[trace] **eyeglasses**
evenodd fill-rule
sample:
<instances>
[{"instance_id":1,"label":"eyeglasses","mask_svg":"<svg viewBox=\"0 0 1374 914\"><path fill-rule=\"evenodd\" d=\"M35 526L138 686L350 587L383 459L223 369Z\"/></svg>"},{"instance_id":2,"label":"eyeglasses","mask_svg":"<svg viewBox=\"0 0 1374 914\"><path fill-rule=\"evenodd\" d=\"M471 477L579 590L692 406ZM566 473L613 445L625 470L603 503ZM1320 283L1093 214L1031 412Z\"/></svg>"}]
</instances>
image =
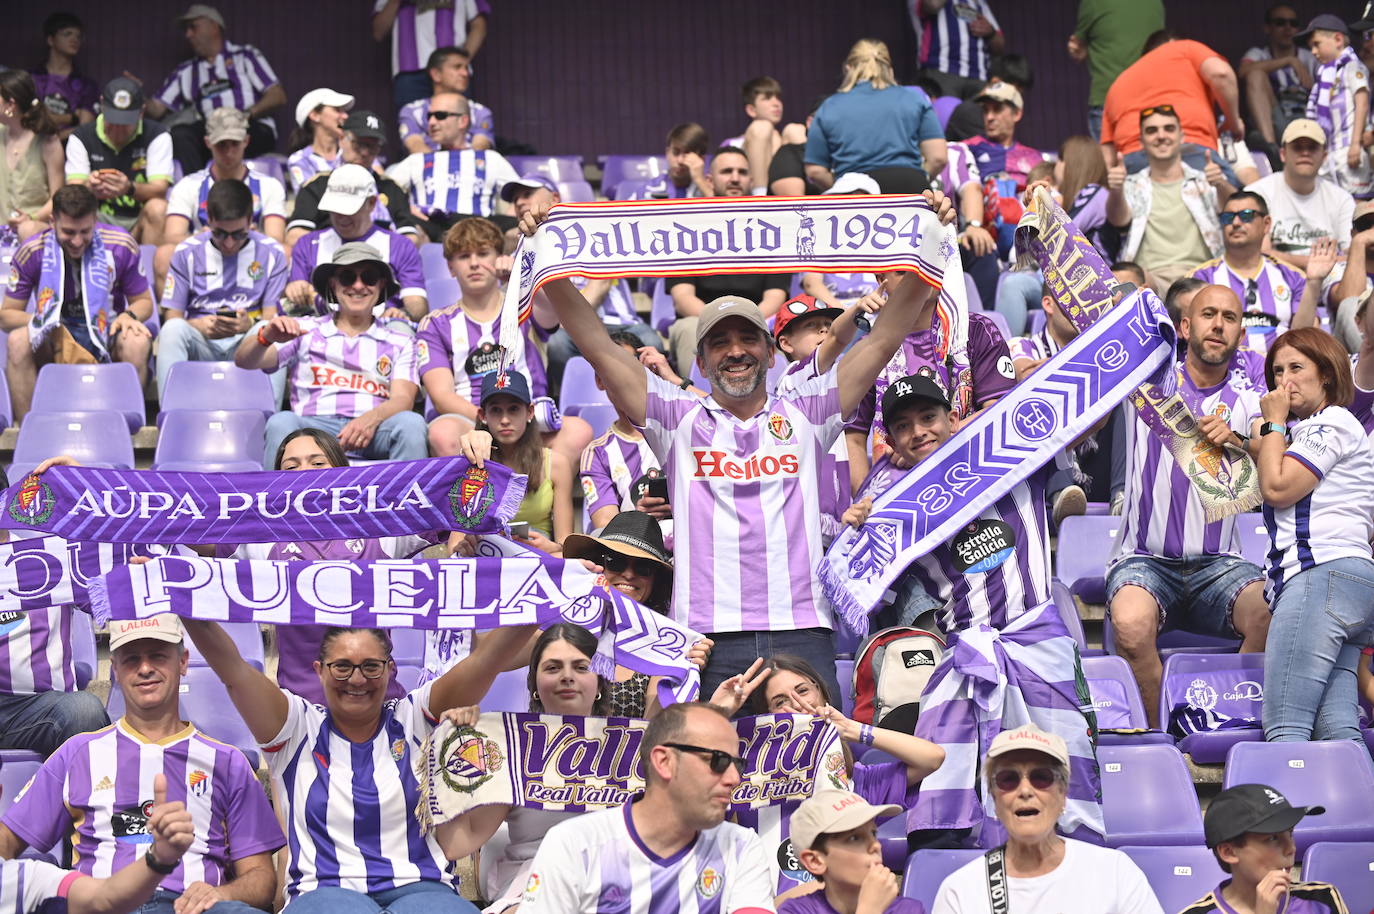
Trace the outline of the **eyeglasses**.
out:
<instances>
[{"instance_id":1,"label":"eyeglasses","mask_svg":"<svg viewBox=\"0 0 1374 914\"><path fill-rule=\"evenodd\" d=\"M722 750L705 748L687 744L673 743L663 743L667 747L680 751L709 756L708 766L712 773L719 775L724 773L729 766L733 764L742 776L747 761Z\"/></svg>"},{"instance_id":2,"label":"eyeglasses","mask_svg":"<svg viewBox=\"0 0 1374 914\"><path fill-rule=\"evenodd\" d=\"M614 552L608 550L602 555L600 563L605 570L619 574L629 570L635 574L646 577L650 577L655 573L656 565L651 560L626 556L620 553Z\"/></svg>"},{"instance_id":3,"label":"eyeglasses","mask_svg":"<svg viewBox=\"0 0 1374 914\"><path fill-rule=\"evenodd\" d=\"M1238 218L1243 223L1248 224L1264 214L1256 209L1248 208L1238 211L1226 211L1219 214L1219 221L1222 227L1228 227Z\"/></svg>"},{"instance_id":4,"label":"eyeglasses","mask_svg":"<svg viewBox=\"0 0 1374 914\"><path fill-rule=\"evenodd\" d=\"M365 286L377 286L381 281L381 272L375 268L367 267L360 271L351 269L341 269L336 274L336 278L343 287L352 287L360 277Z\"/></svg>"},{"instance_id":5,"label":"eyeglasses","mask_svg":"<svg viewBox=\"0 0 1374 914\"><path fill-rule=\"evenodd\" d=\"M217 242L223 242L227 241L242 242L248 238L249 232L246 228L235 231L229 231L218 228L212 228L211 233L212 239Z\"/></svg>"},{"instance_id":6,"label":"eyeglasses","mask_svg":"<svg viewBox=\"0 0 1374 914\"><path fill-rule=\"evenodd\" d=\"M1044 767L1032 769L1024 774L1018 770L1007 768L1001 769L993 776L993 783L1000 792L1010 792L1017 789L1024 779L1029 779L1031 786L1038 790L1047 790L1059 779L1059 773L1052 768Z\"/></svg>"},{"instance_id":7,"label":"eyeglasses","mask_svg":"<svg viewBox=\"0 0 1374 914\"><path fill-rule=\"evenodd\" d=\"M346 660L338 660L325 665L337 681L346 681L350 679L355 669L361 670L365 679L374 680L382 676L392 660L368 659L359 664Z\"/></svg>"},{"instance_id":8,"label":"eyeglasses","mask_svg":"<svg viewBox=\"0 0 1374 914\"><path fill-rule=\"evenodd\" d=\"M1353 233L1357 234L1374 227L1374 213L1367 213L1356 219L1352 224Z\"/></svg>"},{"instance_id":9,"label":"eyeglasses","mask_svg":"<svg viewBox=\"0 0 1374 914\"><path fill-rule=\"evenodd\" d=\"M1177 113L1174 107L1169 104L1161 104L1143 109L1140 114L1141 121L1155 114L1160 114L1171 115L1177 117Z\"/></svg>"},{"instance_id":10,"label":"eyeglasses","mask_svg":"<svg viewBox=\"0 0 1374 914\"><path fill-rule=\"evenodd\" d=\"M1301 24L1298 18L1276 17L1268 20L1269 25L1277 27L1287 27L1298 28Z\"/></svg>"},{"instance_id":11,"label":"eyeglasses","mask_svg":"<svg viewBox=\"0 0 1374 914\"><path fill-rule=\"evenodd\" d=\"M432 110L428 112L428 118L443 121L451 117L459 117L464 116L468 112L460 112L440 110Z\"/></svg>"}]
</instances>

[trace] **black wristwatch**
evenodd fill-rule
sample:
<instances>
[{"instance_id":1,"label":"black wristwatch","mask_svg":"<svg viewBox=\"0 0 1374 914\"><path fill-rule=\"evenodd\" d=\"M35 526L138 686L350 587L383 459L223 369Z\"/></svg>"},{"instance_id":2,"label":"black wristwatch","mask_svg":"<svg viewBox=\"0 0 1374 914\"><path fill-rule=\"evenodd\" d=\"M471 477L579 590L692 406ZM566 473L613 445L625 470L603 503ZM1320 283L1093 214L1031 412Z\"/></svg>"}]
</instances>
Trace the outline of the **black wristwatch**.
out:
<instances>
[{"instance_id":1,"label":"black wristwatch","mask_svg":"<svg viewBox=\"0 0 1374 914\"><path fill-rule=\"evenodd\" d=\"M1271 433L1277 433L1286 437L1287 433L1286 427L1279 423L1270 421L1262 424L1260 428L1260 433L1261 437L1265 436Z\"/></svg>"},{"instance_id":2,"label":"black wristwatch","mask_svg":"<svg viewBox=\"0 0 1374 914\"><path fill-rule=\"evenodd\" d=\"M678 384L679 388L684 391L688 390L692 385L692 381L689 376L689 378L685 378Z\"/></svg>"},{"instance_id":3,"label":"black wristwatch","mask_svg":"<svg viewBox=\"0 0 1374 914\"><path fill-rule=\"evenodd\" d=\"M159 875L170 875L176 870L178 863L164 864L157 860L150 845L143 859L148 868Z\"/></svg>"}]
</instances>

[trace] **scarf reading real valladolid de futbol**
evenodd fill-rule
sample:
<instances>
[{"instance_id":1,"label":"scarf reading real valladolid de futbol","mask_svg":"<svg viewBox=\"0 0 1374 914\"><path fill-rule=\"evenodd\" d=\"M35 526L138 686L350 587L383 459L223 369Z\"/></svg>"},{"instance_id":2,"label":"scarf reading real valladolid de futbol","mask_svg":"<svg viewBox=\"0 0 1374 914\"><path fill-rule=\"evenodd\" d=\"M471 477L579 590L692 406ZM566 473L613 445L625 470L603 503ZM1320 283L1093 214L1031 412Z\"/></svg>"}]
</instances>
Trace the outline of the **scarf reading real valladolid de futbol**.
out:
<instances>
[{"instance_id":1,"label":"scarf reading real valladolid de futbol","mask_svg":"<svg viewBox=\"0 0 1374 914\"><path fill-rule=\"evenodd\" d=\"M502 313L500 342L507 354L520 350L519 322L529 317L533 295L548 281L575 276L603 279L644 276L665 277L710 274L747 274L916 271L941 291L936 310L937 357L949 365L956 399L966 402L971 385L967 354L968 308L964 275L952 234L923 197L911 195L836 195L816 197L781 197L712 198L565 204L555 205L534 235L521 238Z\"/></svg>"}]
</instances>

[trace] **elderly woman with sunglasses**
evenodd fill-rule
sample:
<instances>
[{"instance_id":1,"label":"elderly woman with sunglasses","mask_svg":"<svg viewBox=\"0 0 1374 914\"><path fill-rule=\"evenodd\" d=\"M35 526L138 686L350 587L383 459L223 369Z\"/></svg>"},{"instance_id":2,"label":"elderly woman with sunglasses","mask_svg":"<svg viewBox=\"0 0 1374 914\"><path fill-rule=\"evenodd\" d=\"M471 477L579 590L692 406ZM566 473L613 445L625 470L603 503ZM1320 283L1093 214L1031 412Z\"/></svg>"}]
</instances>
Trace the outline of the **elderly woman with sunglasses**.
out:
<instances>
[{"instance_id":1,"label":"elderly woman with sunglasses","mask_svg":"<svg viewBox=\"0 0 1374 914\"><path fill-rule=\"evenodd\" d=\"M286 436L300 428L319 428L337 436L344 450L374 460L420 460L428 456L427 431L423 418L412 410L419 389L413 331L400 321L381 322L386 301L400 290L390 266L378 250L359 241L340 245L330 261L315 267L311 282L327 302L332 314L315 318L276 316L245 337L234 356L238 367L271 372L281 368L288 373L291 410L275 414L267 422L264 465L273 459Z\"/></svg>"},{"instance_id":2,"label":"elderly woman with sunglasses","mask_svg":"<svg viewBox=\"0 0 1374 914\"><path fill-rule=\"evenodd\" d=\"M1069 774L1069 752L1063 738L1028 724L1016 730L1003 731L994 740L986 755L987 788L992 792L997 818L1007 833L1007 843L953 872L941 885L933 905L933 914L1021 914L1049 910L1066 914L1162 914L1162 908L1141 870L1123 852L1059 836L1055 826L1065 807ZM992 885L1003 885L1004 893L989 892Z\"/></svg>"}]
</instances>

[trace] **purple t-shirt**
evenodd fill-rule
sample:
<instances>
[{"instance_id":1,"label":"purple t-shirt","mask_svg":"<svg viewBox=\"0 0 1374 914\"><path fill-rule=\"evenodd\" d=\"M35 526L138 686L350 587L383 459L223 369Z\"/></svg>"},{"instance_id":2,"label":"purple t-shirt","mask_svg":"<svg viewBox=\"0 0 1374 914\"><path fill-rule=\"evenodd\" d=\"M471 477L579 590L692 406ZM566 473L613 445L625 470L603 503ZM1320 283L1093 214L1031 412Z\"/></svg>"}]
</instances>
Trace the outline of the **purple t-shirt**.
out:
<instances>
[{"instance_id":1,"label":"purple t-shirt","mask_svg":"<svg viewBox=\"0 0 1374 914\"><path fill-rule=\"evenodd\" d=\"M1284 914L1336 914L1347 910L1337 889L1330 884L1313 882L1305 883L1291 883L1287 896L1287 902L1283 907ZM1183 909L1192 914L1202 914L1207 911L1214 910L1223 914L1235 914L1235 910L1222 899L1222 891L1232 880L1226 879L1213 892Z\"/></svg>"},{"instance_id":2,"label":"purple t-shirt","mask_svg":"<svg viewBox=\"0 0 1374 914\"><path fill-rule=\"evenodd\" d=\"M829 904L823 888L810 894L785 900L778 908L778 914L838 914L835 908ZM884 910L884 914L926 914L926 910L920 901L905 897L898 897Z\"/></svg>"},{"instance_id":3,"label":"purple t-shirt","mask_svg":"<svg viewBox=\"0 0 1374 914\"><path fill-rule=\"evenodd\" d=\"M99 223L97 228L104 246L107 261L114 272L111 288L111 301L114 313L118 314L127 308L129 299L148 293L148 280L142 269L140 249L130 234L119 228ZM6 295L25 302L39 288L42 274L43 248L53 229L48 229L32 237L19 248L13 258ZM80 299L79 271L75 265L68 262L65 276L64 309Z\"/></svg>"},{"instance_id":4,"label":"purple t-shirt","mask_svg":"<svg viewBox=\"0 0 1374 914\"><path fill-rule=\"evenodd\" d=\"M75 72L66 76L48 73L44 67L31 71L38 97L55 115L69 115L74 112L83 110L93 114L99 97L99 87L95 81L82 74Z\"/></svg>"}]
</instances>

